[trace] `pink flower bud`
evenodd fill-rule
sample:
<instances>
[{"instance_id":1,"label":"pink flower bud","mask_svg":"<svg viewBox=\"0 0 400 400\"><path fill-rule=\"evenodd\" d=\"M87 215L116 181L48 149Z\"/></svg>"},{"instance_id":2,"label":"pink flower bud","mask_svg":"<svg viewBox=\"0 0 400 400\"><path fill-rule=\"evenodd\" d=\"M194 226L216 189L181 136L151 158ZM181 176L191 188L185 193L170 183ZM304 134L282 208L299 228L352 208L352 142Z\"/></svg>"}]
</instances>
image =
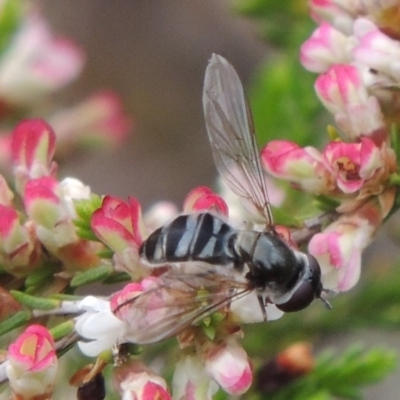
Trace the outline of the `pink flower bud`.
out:
<instances>
[{"instance_id":1,"label":"pink flower bud","mask_svg":"<svg viewBox=\"0 0 400 400\"><path fill-rule=\"evenodd\" d=\"M358 139L360 136L379 137L382 142L381 137L387 134L379 104L376 98L369 95L362 79L360 71L355 66L339 64L331 67L326 74L321 75L316 79L315 88L317 94L324 105L330 112L334 114L336 122L348 139L353 141Z\"/></svg>"},{"instance_id":2,"label":"pink flower bud","mask_svg":"<svg viewBox=\"0 0 400 400\"><path fill-rule=\"evenodd\" d=\"M361 18L354 23L354 34L359 39L359 43L355 47L352 52L355 61L366 66L368 68L385 74L393 78L396 82L400 83L400 43L396 40L392 39L383 33L369 19Z\"/></svg>"},{"instance_id":3,"label":"pink flower bud","mask_svg":"<svg viewBox=\"0 0 400 400\"><path fill-rule=\"evenodd\" d=\"M157 375L152 371L136 361L131 361L115 368L113 377L114 385L123 400L171 400L171 396L168 392L165 380Z\"/></svg>"},{"instance_id":4,"label":"pink flower bud","mask_svg":"<svg viewBox=\"0 0 400 400\"><path fill-rule=\"evenodd\" d=\"M367 138L362 138L360 143L332 142L328 144L323 153L325 165L332 174L340 190L346 193L353 193L361 189L364 184L376 176L378 172L384 168L384 161L380 151L373 141ZM376 182L376 185L380 185L382 182Z\"/></svg>"},{"instance_id":5,"label":"pink flower bud","mask_svg":"<svg viewBox=\"0 0 400 400\"><path fill-rule=\"evenodd\" d=\"M32 231L26 226L21 225L17 211L11 207L0 205L0 258L5 269L13 275L18 277L25 276L35 270L38 265L38 257L40 253L40 244L36 239Z\"/></svg>"},{"instance_id":6,"label":"pink flower bud","mask_svg":"<svg viewBox=\"0 0 400 400\"><path fill-rule=\"evenodd\" d=\"M25 188L24 195L24 204L28 215L35 223L48 229L53 229L60 222L68 217L68 213L64 209L59 195L60 191L59 184L54 178L48 177L42 177L44 178L33 179L28 182Z\"/></svg>"},{"instance_id":7,"label":"pink flower bud","mask_svg":"<svg viewBox=\"0 0 400 400\"><path fill-rule=\"evenodd\" d=\"M359 280L361 269L361 256L362 252L370 242L375 232L376 227L370 224L368 220L362 218L356 215L352 215L347 218L343 218L330 225L324 232L314 235L309 243L309 251L318 261L321 267L323 288L341 291L345 291L351 289Z\"/></svg>"},{"instance_id":8,"label":"pink flower bud","mask_svg":"<svg viewBox=\"0 0 400 400\"><path fill-rule=\"evenodd\" d=\"M319 76L315 84L315 88L320 99L328 110L335 114L344 110L350 105L364 103L367 101L368 95L366 89L363 84L361 75L356 67L351 65L341 64L332 66L328 71L328 72Z\"/></svg>"},{"instance_id":9,"label":"pink flower bud","mask_svg":"<svg viewBox=\"0 0 400 400\"><path fill-rule=\"evenodd\" d=\"M207 348L203 349L203 355L205 364L205 368L208 374L221 386L223 390L230 394L239 395L245 393L249 388L252 382L252 370L250 362L247 355L242 347L233 339L229 338L226 342L219 345L216 345L209 343Z\"/></svg>"},{"instance_id":10,"label":"pink flower bud","mask_svg":"<svg viewBox=\"0 0 400 400\"><path fill-rule=\"evenodd\" d=\"M349 49L350 44L346 36L327 23L323 22L314 32L310 38L301 46L300 55L300 60L304 67L310 71L319 73L327 71L329 67L334 64L350 62Z\"/></svg>"},{"instance_id":11,"label":"pink flower bud","mask_svg":"<svg viewBox=\"0 0 400 400\"><path fill-rule=\"evenodd\" d=\"M57 359L52 336L46 328L40 325L30 325L16 340L8 349L8 357L9 363L6 370L12 391L16 397L26 400L31 400L39 398L50 398L56 378L57 368Z\"/></svg>"},{"instance_id":12,"label":"pink flower bud","mask_svg":"<svg viewBox=\"0 0 400 400\"><path fill-rule=\"evenodd\" d=\"M126 136L132 127L132 121L124 114L122 103L116 94L112 92L100 92L92 96L81 103L73 107L59 111L48 119L57 133L57 155L65 155L70 151L73 146L82 144L105 145L111 146L120 143Z\"/></svg>"},{"instance_id":13,"label":"pink flower bud","mask_svg":"<svg viewBox=\"0 0 400 400\"><path fill-rule=\"evenodd\" d=\"M195 354L191 355L184 355L177 363L175 369L173 380L173 398L177 400L212 400L213 396L217 391L218 387L205 372L204 367L199 358Z\"/></svg>"},{"instance_id":14,"label":"pink flower bud","mask_svg":"<svg viewBox=\"0 0 400 400\"><path fill-rule=\"evenodd\" d=\"M27 181L33 179L45 176L49 176L54 174L56 166L52 161L55 147L55 135L52 129L45 121L39 120L26 120L18 124L12 133L11 146L11 150L17 189L21 194Z\"/></svg>"},{"instance_id":15,"label":"pink flower bud","mask_svg":"<svg viewBox=\"0 0 400 400\"><path fill-rule=\"evenodd\" d=\"M316 194L323 193L330 189L329 174L324 165L322 157L318 150L310 146L303 148L292 142L280 140L276 140L268 143L261 152L261 156L264 167L268 173L278 178L286 180L290 182L297 188Z\"/></svg>"},{"instance_id":16,"label":"pink flower bud","mask_svg":"<svg viewBox=\"0 0 400 400\"><path fill-rule=\"evenodd\" d=\"M70 195L64 198L63 190L67 193L68 191L66 187L62 187L56 180L50 177L41 177L43 178L33 179L26 184L23 198L26 211L34 224L36 235L48 251L63 261L65 268L74 271L91 268L99 263L99 258L96 253L99 251L99 244L85 240L81 240L77 235L73 219L75 212L72 208Z\"/></svg>"},{"instance_id":17,"label":"pink flower bud","mask_svg":"<svg viewBox=\"0 0 400 400\"><path fill-rule=\"evenodd\" d=\"M102 207L94 212L91 223L93 230L97 236L116 252L121 251L127 246L131 244L139 246L143 240L142 235L145 231L141 215L141 208L139 202L133 198L129 198L129 204L116 197L110 196L106 196L103 201Z\"/></svg>"},{"instance_id":18,"label":"pink flower bud","mask_svg":"<svg viewBox=\"0 0 400 400\"><path fill-rule=\"evenodd\" d=\"M149 274L143 267L139 265L139 258L138 249L143 240L143 235L147 237L147 230L143 223L140 204L136 199L130 198L128 203L118 198L110 196L106 196L103 201L102 207L93 213L91 221L91 226L94 233L109 247L115 252L114 260L118 269L124 270L138 278L142 278Z\"/></svg>"},{"instance_id":19,"label":"pink flower bud","mask_svg":"<svg viewBox=\"0 0 400 400\"><path fill-rule=\"evenodd\" d=\"M347 34L351 33L354 17L359 10L360 6L359 0L310 0L309 4L311 16L318 22L325 20L331 23L334 27Z\"/></svg>"},{"instance_id":20,"label":"pink flower bud","mask_svg":"<svg viewBox=\"0 0 400 400\"><path fill-rule=\"evenodd\" d=\"M80 72L84 63L84 54L74 43L65 39L54 38L45 21L36 14L32 14L23 20L20 29L2 58L0 66L0 96L8 103L19 105L27 105L32 104L47 95L59 89L74 79Z\"/></svg>"},{"instance_id":21,"label":"pink flower bud","mask_svg":"<svg viewBox=\"0 0 400 400\"><path fill-rule=\"evenodd\" d=\"M184 203L184 212L187 213L194 211L213 211L224 216L228 216L228 207L224 200L207 187L197 187L190 192L187 196Z\"/></svg>"}]
</instances>

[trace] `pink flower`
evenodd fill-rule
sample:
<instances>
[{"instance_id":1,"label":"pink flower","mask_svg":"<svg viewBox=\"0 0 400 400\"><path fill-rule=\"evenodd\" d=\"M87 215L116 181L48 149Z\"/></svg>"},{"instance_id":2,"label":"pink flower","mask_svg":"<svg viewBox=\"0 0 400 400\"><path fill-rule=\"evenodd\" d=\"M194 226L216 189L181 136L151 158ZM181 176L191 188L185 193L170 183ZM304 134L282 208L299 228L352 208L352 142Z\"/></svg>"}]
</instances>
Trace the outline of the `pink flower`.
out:
<instances>
[{"instance_id":1,"label":"pink flower","mask_svg":"<svg viewBox=\"0 0 400 400\"><path fill-rule=\"evenodd\" d=\"M324 105L330 112L334 114L336 122L348 139L352 141L356 140L361 136L368 136L380 143L383 138L387 137L387 132L378 100L374 97L369 95L361 77L361 73L355 66L338 64L331 67L326 74L321 75L316 79L315 87L317 94Z\"/></svg>"},{"instance_id":2,"label":"pink flower","mask_svg":"<svg viewBox=\"0 0 400 400\"><path fill-rule=\"evenodd\" d=\"M0 97L9 103L19 105L32 104L47 95L59 89L75 79L82 69L84 62L84 55L77 45L66 39L54 38L44 20L38 15L31 15L24 19L21 27L11 46L4 53L0 62Z\"/></svg>"},{"instance_id":3,"label":"pink flower","mask_svg":"<svg viewBox=\"0 0 400 400\"><path fill-rule=\"evenodd\" d=\"M180 358L176 365L173 380L173 398L176 400L212 400L213 396L218 391L218 385L215 384L205 372L204 367L197 355L193 354L194 355L185 355Z\"/></svg>"},{"instance_id":4,"label":"pink flower","mask_svg":"<svg viewBox=\"0 0 400 400\"><path fill-rule=\"evenodd\" d=\"M355 47L352 52L355 61L366 66L368 68L388 75L398 83L400 82L400 43L396 40L390 38L381 31L370 21L368 19L360 18L354 23L354 33L360 42Z\"/></svg>"},{"instance_id":5,"label":"pink flower","mask_svg":"<svg viewBox=\"0 0 400 400\"><path fill-rule=\"evenodd\" d=\"M244 350L231 336L227 341L221 344L208 343L206 348L203 349L203 354L206 372L221 386L223 390L230 394L237 395L245 393L249 388L252 382L252 370L250 362L247 355Z\"/></svg>"},{"instance_id":6,"label":"pink flower","mask_svg":"<svg viewBox=\"0 0 400 400\"><path fill-rule=\"evenodd\" d=\"M186 197L184 204L184 212L188 213L192 211L213 211L224 216L228 216L228 207L224 200L218 195L213 192L210 188L206 187L197 187L190 192Z\"/></svg>"},{"instance_id":7,"label":"pink flower","mask_svg":"<svg viewBox=\"0 0 400 400\"><path fill-rule=\"evenodd\" d=\"M309 4L311 16L318 22L320 22L324 20L329 22L336 28L345 33L350 33L353 25L354 17L360 10L360 0L310 0Z\"/></svg>"},{"instance_id":8,"label":"pink flower","mask_svg":"<svg viewBox=\"0 0 400 400\"><path fill-rule=\"evenodd\" d=\"M157 342L163 338L166 333L163 323L163 319L167 312L173 315L171 295L168 289L164 287L160 278L152 277L147 277L139 283L131 283L127 285L120 291L111 296L110 301L111 310L115 316L125 323L126 327L126 331L125 338L131 342L141 344Z\"/></svg>"},{"instance_id":9,"label":"pink flower","mask_svg":"<svg viewBox=\"0 0 400 400\"><path fill-rule=\"evenodd\" d=\"M384 167L384 161L380 151L373 141L367 138L362 138L360 143L332 142L328 144L323 153L324 161L326 167L332 174L340 190L346 193L353 193L361 189L364 184L375 177ZM380 181L375 184L379 185Z\"/></svg>"},{"instance_id":10,"label":"pink flower","mask_svg":"<svg viewBox=\"0 0 400 400\"><path fill-rule=\"evenodd\" d=\"M325 72L333 64L350 62L349 50L350 44L347 37L327 23L323 22L314 32L310 38L301 46L300 55L300 60L305 68L313 72Z\"/></svg>"},{"instance_id":11,"label":"pink flower","mask_svg":"<svg viewBox=\"0 0 400 400\"><path fill-rule=\"evenodd\" d=\"M114 385L119 393L122 400L171 400L171 396L168 392L166 382L152 371L136 361L129 361L114 369Z\"/></svg>"},{"instance_id":12,"label":"pink flower","mask_svg":"<svg viewBox=\"0 0 400 400\"><path fill-rule=\"evenodd\" d=\"M52 160L55 148L55 135L51 127L43 120L38 119L36 120L27 120L23 121L17 125L12 134L11 145L11 151L14 168L14 173L18 192L22 195L25 184L28 180L45 176L51 176L55 174L56 169L56 165Z\"/></svg>"},{"instance_id":13,"label":"pink flower","mask_svg":"<svg viewBox=\"0 0 400 400\"><path fill-rule=\"evenodd\" d=\"M334 114L338 113L346 109L350 105L355 104L366 103L368 96L366 89L363 84L361 76L357 68L351 65L341 64L332 66L327 73L319 76L315 84L315 88L320 99L328 110Z\"/></svg>"},{"instance_id":14,"label":"pink flower","mask_svg":"<svg viewBox=\"0 0 400 400\"><path fill-rule=\"evenodd\" d=\"M57 136L57 154L66 155L76 145L92 145L112 146L120 143L126 136L132 128L132 121L124 113L121 101L115 93L103 91L93 95L76 106L62 110L57 112L48 119L53 127L54 126Z\"/></svg>"},{"instance_id":15,"label":"pink flower","mask_svg":"<svg viewBox=\"0 0 400 400\"><path fill-rule=\"evenodd\" d=\"M361 269L361 256L362 252L371 241L376 229L368 220L356 215L352 215L340 219L329 226L324 232L314 235L309 243L309 252L316 258L320 265L322 274L322 281L324 289L331 289L341 291L346 291L352 288L359 280Z\"/></svg>"},{"instance_id":16,"label":"pink flower","mask_svg":"<svg viewBox=\"0 0 400 400\"><path fill-rule=\"evenodd\" d=\"M292 142L280 140L276 140L268 143L261 152L261 156L264 167L268 173L278 178L287 180L292 183L295 187L309 192L318 194L326 191L330 189L329 174L324 165L322 156L317 149L310 146L303 148Z\"/></svg>"},{"instance_id":17,"label":"pink flower","mask_svg":"<svg viewBox=\"0 0 400 400\"><path fill-rule=\"evenodd\" d=\"M53 338L47 329L40 325L30 325L16 340L8 349L8 357L9 363L6 370L12 391L16 397L26 400L40 398L38 397L46 398L50 397L52 392L56 377L58 363L55 350Z\"/></svg>"},{"instance_id":18,"label":"pink flower","mask_svg":"<svg viewBox=\"0 0 400 400\"><path fill-rule=\"evenodd\" d=\"M147 276L149 273L138 264L139 260L138 249L143 240L143 236L147 236L147 230L143 224L140 203L134 198L129 198L128 203L116 197L106 196L104 199L101 207L93 213L91 221L91 227L96 236L115 252L114 260L118 268L134 275L136 279L142 277Z\"/></svg>"}]
</instances>

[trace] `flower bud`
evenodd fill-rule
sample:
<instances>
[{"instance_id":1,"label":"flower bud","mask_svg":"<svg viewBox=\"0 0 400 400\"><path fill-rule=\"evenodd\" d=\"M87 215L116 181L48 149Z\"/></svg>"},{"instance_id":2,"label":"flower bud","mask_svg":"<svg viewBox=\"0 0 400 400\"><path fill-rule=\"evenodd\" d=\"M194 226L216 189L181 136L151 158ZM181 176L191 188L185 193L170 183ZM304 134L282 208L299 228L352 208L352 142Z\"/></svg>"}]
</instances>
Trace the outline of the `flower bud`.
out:
<instances>
[{"instance_id":1,"label":"flower bud","mask_svg":"<svg viewBox=\"0 0 400 400\"><path fill-rule=\"evenodd\" d=\"M346 291L352 288L359 280L361 269L361 254L373 238L376 228L370 221L355 214L347 217L343 217L330 225L322 232L313 236L309 243L308 250L317 260L321 268L322 281L324 289L331 289L341 291Z\"/></svg>"},{"instance_id":2,"label":"flower bud","mask_svg":"<svg viewBox=\"0 0 400 400\"><path fill-rule=\"evenodd\" d=\"M186 197L184 204L184 212L187 213L195 211L213 211L220 214L224 216L228 216L228 207L224 200L218 195L213 192L210 188L206 187L197 187L190 192Z\"/></svg>"},{"instance_id":3,"label":"flower bud","mask_svg":"<svg viewBox=\"0 0 400 400\"><path fill-rule=\"evenodd\" d=\"M40 325L31 325L18 337L14 343L9 346L8 353L8 357L9 363L6 370L12 391L17 398L23 400L33 400L39 398L47 399L51 397L56 377L58 363L55 350L53 338L47 329Z\"/></svg>"},{"instance_id":4,"label":"flower bud","mask_svg":"<svg viewBox=\"0 0 400 400\"><path fill-rule=\"evenodd\" d=\"M113 382L116 389L120 395L122 400L171 400L171 396L168 392L166 382L152 371L137 361L130 360L128 362L116 367L114 370Z\"/></svg>"},{"instance_id":5,"label":"flower bud","mask_svg":"<svg viewBox=\"0 0 400 400\"><path fill-rule=\"evenodd\" d=\"M207 374L219 384L223 390L230 394L237 395L245 393L252 383L252 368L247 355L243 348L231 337L227 341L221 344L208 343L203 350L203 357Z\"/></svg>"},{"instance_id":6,"label":"flower bud","mask_svg":"<svg viewBox=\"0 0 400 400\"><path fill-rule=\"evenodd\" d=\"M22 195L27 180L53 175L55 173L56 165L52 160L55 148L55 135L51 127L43 120L38 119L36 120L26 120L19 123L12 133L11 146L12 160L13 160L17 191Z\"/></svg>"},{"instance_id":7,"label":"flower bud","mask_svg":"<svg viewBox=\"0 0 400 400\"><path fill-rule=\"evenodd\" d=\"M213 396L217 391L218 387L205 372L203 365L197 356L195 354L182 356L176 365L173 380L173 396L174 400L212 400Z\"/></svg>"},{"instance_id":8,"label":"flower bud","mask_svg":"<svg viewBox=\"0 0 400 400\"><path fill-rule=\"evenodd\" d=\"M60 110L50 117L49 121L57 133L57 156L64 156L68 154L74 146L79 144L101 146L113 146L121 143L128 133L132 126L132 121L124 113L121 101L115 93L107 91L97 93L86 99L82 102L72 107Z\"/></svg>"},{"instance_id":9,"label":"flower bud","mask_svg":"<svg viewBox=\"0 0 400 400\"><path fill-rule=\"evenodd\" d=\"M350 45L346 36L324 21L314 32L310 38L301 46L300 55L300 60L304 67L310 71L319 73L327 71L332 64L338 64L350 62L349 50L348 48Z\"/></svg>"},{"instance_id":10,"label":"flower bud","mask_svg":"<svg viewBox=\"0 0 400 400\"><path fill-rule=\"evenodd\" d=\"M144 236L147 236L147 230L143 223L140 203L134 198L130 198L128 203L116 197L106 196L103 201L102 206L93 213L91 221L91 227L96 236L115 252L114 259L117 269L123 270L129 273L134 280L147 276L149 271L139 264L139 257L138 250Z\"/></svg>"},{"instance_id":11,"label":"flower bud","mask_svg":"<svg viewBox=\"0 0 400 400\"><path fill-rule=\"evenodd\" d=\"M303 148L292 142L280 140L276 140L268 143L262 151L261 155L264 167L270 174L278 178L287 180L295 187L313 193L318 194L323 193L329 190L331 186L329 173L324 166L322 156L317 149L310 146Z\"/></svg>"},{"instance_id":12,"label":"flower bud","mask_svg":"<svg viewBox=\"0 0 400 400\"><path fill-rule=\"evenodd\" d=\"M326 73L319 76L316 81L315 85L315 89L319 98L326 108L335 116L335 120L346 138L351 141L359 140L360 136L377 137L376 142L381 142L383 137L387 136L386 129L379 103L376 97L369 95L366 87L363 81L361 72L355 65L335 64Z\"/></svg>"}]
</instances>

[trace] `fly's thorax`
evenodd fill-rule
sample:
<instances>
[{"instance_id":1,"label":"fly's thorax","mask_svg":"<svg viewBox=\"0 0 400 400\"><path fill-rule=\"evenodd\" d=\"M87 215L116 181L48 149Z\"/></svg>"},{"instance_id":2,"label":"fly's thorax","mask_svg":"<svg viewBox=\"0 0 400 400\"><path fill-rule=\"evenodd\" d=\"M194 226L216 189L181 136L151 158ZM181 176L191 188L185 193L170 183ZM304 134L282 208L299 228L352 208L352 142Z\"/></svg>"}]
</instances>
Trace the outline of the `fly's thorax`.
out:
<instances>
[{"instance_id":1,"label":"fly's thorax","mask_svg":"<svg viewBox=\"0 0 400 400\"><path fill-rule=\"evenodd\" d=\"M290 292L296 284L304 270L304 259L298 256L296 252L285 242L275 234L270 232L240 231L235 245L235 249L238 255L249 268L248 279L259 290L268 289L278 294Z\"/></svg>"}]
</instances>

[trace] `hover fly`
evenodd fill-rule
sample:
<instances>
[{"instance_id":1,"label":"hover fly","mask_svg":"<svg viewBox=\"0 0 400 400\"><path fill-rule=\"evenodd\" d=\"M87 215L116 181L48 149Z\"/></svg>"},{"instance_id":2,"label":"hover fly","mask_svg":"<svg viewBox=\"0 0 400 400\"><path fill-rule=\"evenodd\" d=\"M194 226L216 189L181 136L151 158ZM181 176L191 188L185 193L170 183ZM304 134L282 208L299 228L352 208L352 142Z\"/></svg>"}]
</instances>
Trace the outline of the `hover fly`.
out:
<instances>
[{"instance_id":1,"label":"hover fly","mask_svg":"<svg viewBox=\"0 0 400 400\"><path fill-rule=\"evenodd\" d=\"M214 312L251 293L255 293L265 320L268 320L267 306L271 303L284 312L298 311L306 307L316 298L320 298L322 290L320 266L314 257L294 249L276 233L263 172L256 143L252 118L239 77L229 62L222 57L214 54L206 70L203 94L203 105L207 130L215 164L221 176L236 195L251 202L265 222L264 231L235 229L220 217L209 212L179 216L171 222L155 231L144 241L139 250L142 262L151 267L171 266L169 271L160 276L162 285L155 290L143 293L130 302L136 321L148 309L149 297L162 296L163 310L159 310L159 321L151 324L145 323L136 329L135 342L142 343L154 342L178 333L190 325L194 325Z\"/></svg>"}]
</instances>

